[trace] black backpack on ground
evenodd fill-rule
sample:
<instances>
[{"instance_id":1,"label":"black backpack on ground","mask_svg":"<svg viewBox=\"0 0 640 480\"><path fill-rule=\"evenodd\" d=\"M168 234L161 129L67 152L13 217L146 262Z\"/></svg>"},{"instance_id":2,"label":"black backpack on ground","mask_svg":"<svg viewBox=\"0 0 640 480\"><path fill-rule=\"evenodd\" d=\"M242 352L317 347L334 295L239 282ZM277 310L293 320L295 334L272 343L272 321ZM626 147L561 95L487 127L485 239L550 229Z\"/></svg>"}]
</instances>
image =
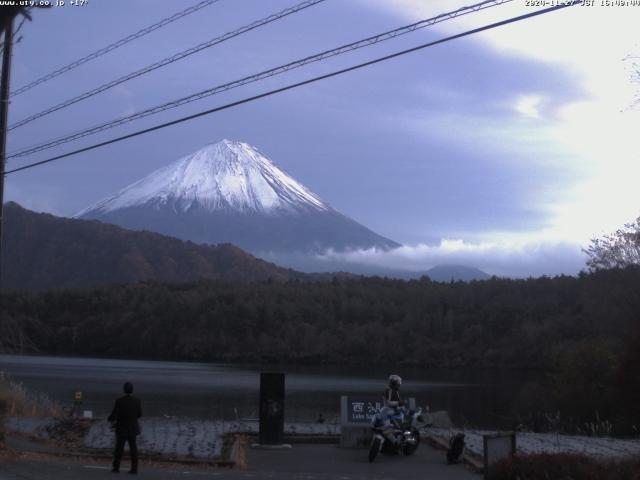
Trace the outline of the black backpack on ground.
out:
<instances>
[{"instance_id":1,"label":"black backpack on ground","mask_svg":"<svg viewBox=\"0 0 640 480\"><path fill-rule=\"evenodd\" d=\"M448 464L452 464L459 463L464 449L465 444L464 440L466 435L459 433L450 438L449 447L446 455Z\"/></svg>"}]
</instances>

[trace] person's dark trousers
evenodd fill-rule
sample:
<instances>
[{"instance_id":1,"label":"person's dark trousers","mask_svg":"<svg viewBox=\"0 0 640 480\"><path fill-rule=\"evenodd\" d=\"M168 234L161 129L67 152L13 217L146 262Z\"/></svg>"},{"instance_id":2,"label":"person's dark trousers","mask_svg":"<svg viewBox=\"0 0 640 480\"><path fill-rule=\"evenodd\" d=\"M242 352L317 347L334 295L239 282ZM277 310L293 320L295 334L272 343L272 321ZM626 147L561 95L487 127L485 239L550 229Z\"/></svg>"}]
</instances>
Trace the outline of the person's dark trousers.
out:
<instances>
[{"instance_id":1,"label":"person's dark trousers","mask_svg":"<svg viewBox=\"0 0 640 480\"><path fill-rule=\"evenodd\" d=\"M117 435L114 454L113 469L114 472L119 471L120 464L123 454L125 442L128 441L131 459L131 468L130 472L137 473L138 461L138 454L136 440L136 435L126 436Z\"/></svg>"}]
</instances>

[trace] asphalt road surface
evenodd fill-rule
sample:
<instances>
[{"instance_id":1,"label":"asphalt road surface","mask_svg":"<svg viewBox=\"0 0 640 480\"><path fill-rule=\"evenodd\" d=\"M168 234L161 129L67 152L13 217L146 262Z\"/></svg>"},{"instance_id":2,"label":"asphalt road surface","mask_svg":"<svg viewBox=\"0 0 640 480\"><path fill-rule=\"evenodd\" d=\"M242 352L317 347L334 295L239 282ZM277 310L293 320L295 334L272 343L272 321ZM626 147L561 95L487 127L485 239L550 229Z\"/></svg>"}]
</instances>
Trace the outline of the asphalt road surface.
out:
<instances>
[{"instance_id":1,"label":"asphalt road surface","mask_svg":"<svg viewBox=\"0 0 640 480\"><path fill-rule=\"evenodd\" d=\"M480 476L471 472L461 465L449 466L445 464L443 452L422 444L414 456L404 457L380 455L372 465L367 461L367 451L339 449L334 445L294 445L290 450L263 450L246 448L246 469L235 469L213 468L141 463L137 478L127 474L128 464L125 456L121 474L110 473L110 465L105 461L61 459L34 455L30 457L0 459L0 480L83 480L125 478L176 480L213 478L218 479L236 479L251 478L255 479L354 480L426 480L430 479L445 480L480 480Z\"/></svg>"}]
</instances>

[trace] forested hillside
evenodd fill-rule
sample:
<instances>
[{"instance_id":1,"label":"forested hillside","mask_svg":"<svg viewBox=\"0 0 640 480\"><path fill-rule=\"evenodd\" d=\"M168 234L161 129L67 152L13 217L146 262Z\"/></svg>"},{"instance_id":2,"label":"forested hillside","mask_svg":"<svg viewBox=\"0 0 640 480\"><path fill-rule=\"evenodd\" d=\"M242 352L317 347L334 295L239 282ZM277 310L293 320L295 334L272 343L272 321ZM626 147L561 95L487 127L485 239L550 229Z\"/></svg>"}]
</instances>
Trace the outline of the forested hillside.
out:
<instances>
[{"instance_id":1,"label":"forested hillside","mask_svg":"<svg viewBox=\"0 0 640 480\"><path fill-rule=\"evenodd\" d=\"M112 283L132 283L151 279L163 281L182 282L203 278L248 281L271 280L278 281L309 277L304 274L280 267L256 258L233 245L225 244L216 246L200 245L149 232L131 231L112 225L99 222L62 218L47 214L36 213L25 209L14 203L8 203L5 207L5 228L3 233L2 284L5 289L39 289L84 287Z\"/></svg>"},{"instance_id":2,"label":"forested hillside","mask_svg":"<svg viewBox=\"0 0 640 480\"><path fill-rule=\"evenodd\" d=\"M544 367L554 350L575 342L597 339L613 352L621 351L626 341L637 332L640 321L640 269L632 268L566 277L519 280L497 279L467 283L439 283L428 280L405 281L371 278L310 283L301 281L237 283L210 281L178 285L155 283L105 287L92 290L5 294L1 317L3 324L21 325L24 333L42 353L135 357L166 359L241 361L283 361L412 364L427 366Z\"/></svg>"}]
</instances>

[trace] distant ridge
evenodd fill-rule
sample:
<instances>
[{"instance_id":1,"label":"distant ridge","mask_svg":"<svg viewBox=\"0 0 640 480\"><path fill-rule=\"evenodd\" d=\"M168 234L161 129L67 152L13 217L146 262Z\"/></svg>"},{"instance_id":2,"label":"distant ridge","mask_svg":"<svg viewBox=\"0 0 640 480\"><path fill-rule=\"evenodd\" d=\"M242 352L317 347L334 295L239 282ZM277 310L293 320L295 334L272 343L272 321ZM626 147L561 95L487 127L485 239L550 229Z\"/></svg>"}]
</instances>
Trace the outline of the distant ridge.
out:
<instances>
[{"instance_id":1,"label":"distant ridge","mask_svg":"<svg viewBox=\"0 0 640 480\"><path fill-rule=\"evenodd\" d=\"M491 276L485 272L474 267L459 265L438 265L426 271L425 274L432 280L441 282L452 281L461 281L484 280L491 278Z\"/></svg>"},{"instance_id":2,"label":"distant ridge","mask_svg":"<svg viewBox=\"0 0 640 480\"><path fill-rule=\"evenodd\" d=\"M15 203L11 202L5 205L4 215L6 224L3 237L3 288L16 289L39 289L89 287L102 284L119 283L133 283L146 280L178 282L194 281L200 278L245 281L311 279L313 276L280 267L256 258L237 247L227 244L215 246L196 244L149 232L135 232L101 222L62 218L48 214L36 213L23 208Z\"/></svg>"}]
</instances>

